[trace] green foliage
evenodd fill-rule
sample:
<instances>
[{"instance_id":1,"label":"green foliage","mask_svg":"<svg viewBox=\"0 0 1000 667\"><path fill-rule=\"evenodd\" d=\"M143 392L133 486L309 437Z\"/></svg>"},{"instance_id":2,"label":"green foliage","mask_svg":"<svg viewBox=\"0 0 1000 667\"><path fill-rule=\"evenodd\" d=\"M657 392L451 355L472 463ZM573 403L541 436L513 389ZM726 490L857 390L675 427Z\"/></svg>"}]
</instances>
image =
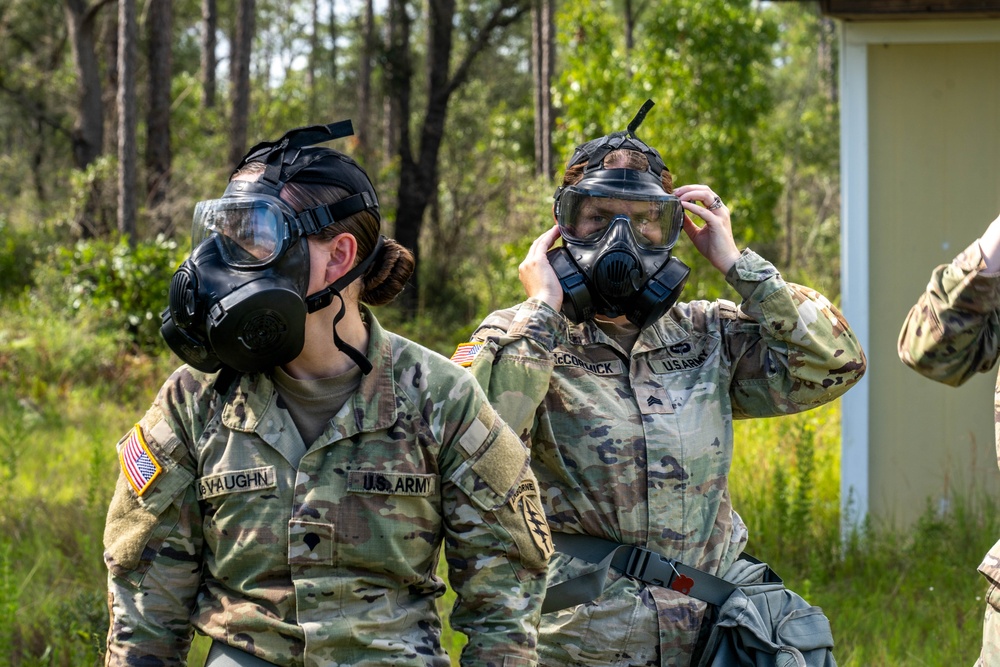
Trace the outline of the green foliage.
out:
<instances>
[{"instance_id":1,"label":"green foliage","mask_svg":"<svg viewBox=\"0 0 1000 667\"><path fill-rule=\"evenodd\" d=\"M775 263L786 277L795 282L812 286L827 294L839 292L840 255L839 190L839 118L836 89L837 43L833 21L819 16L816 7L802 3L773 3L771 11L781 26L781 39L776 42L774 56L776 65L770 74L773 90L781 91L770 119L765 141L775 149L774 165L780 175L783 191L775 209L781 234L757 248Z\"/></svg>"},{"instance_id":2,"label":"green foliage","mask_svg":"<svg viewBox=\"0 0 1000 667\"><path fill-rule=\"evenodd\" d=\"M839 487L839 401L809 412L775 419L740 421L735 424L736 445L731 477L733 504L749 528L748 552L769 563L789 587L824 609L833 626L838 664L845 667L972 664L978 654L987 583L975 568L1000 532L996 502L977 489L966 489L952 497L946 513L929 506L918 522L907 529L872 523L842 539L840 528Z\"/></svg>"},{"instance_id":3,"label":"green foliage","mask_svg":"<svg viewBox=\"0 0 1000 667\"><path fill-rule=\"evenodd\" d=\"M838 643L838 664L848 666L942 665L973 664L978 655L982 637L982 622L988 583L975 569L1000 532L996 502L975 489L966 489L950 498L951 509L944 514L929 506L914 527L903 531L884 525L870 525L849 540L841 558L815 575L813 602L823 607L830 615Z\"/></svg>"},{"instance_id":4,"label":"green foliage","mask_svg":"<svg viewBox=\"0 0 1000 667\"><path fill-rule=\"evenodd\" d=\"M749 551L762 558L778 560L771 563L780 574L787 568L797 572L808 572L836 559L840 546L839 469L839 403L832 403L804 413L773 419L742 420L735 423L735 448L731 484L734 507L744 519L750 531Z\"/></svg>"},{"instance_id":5,"label":"green foliage","mask_svg":"<svg viewBox=\"0 0 1000 667\"><path fill-rule=\"evenodd\" d=\"M33 268L40 254L37 244L38 240L38 230L26 231L17 229L12 225L7 217L0 215L0 300L8 296L17 295L32 284L32 274Z\"/></svg>"},{"instance_id":6,"label":"green foliage","mask_svg":"<svg viewBox=\"0 0 1000 667\"><path fill-rule=\"evenodd\" d=\"M55 247L53 262L39 271L37 278L39 289L50 291L43 299L73 319L86 310L98 315L101 331L120 332L140 350L153 351L161 349L162 341L159 335L160 313L166 305L171 277L184 256L177 242L160 236L153 240L140 242L131 247L126 239L80 241L70 247Z\"/></svg>"}]
</instances>

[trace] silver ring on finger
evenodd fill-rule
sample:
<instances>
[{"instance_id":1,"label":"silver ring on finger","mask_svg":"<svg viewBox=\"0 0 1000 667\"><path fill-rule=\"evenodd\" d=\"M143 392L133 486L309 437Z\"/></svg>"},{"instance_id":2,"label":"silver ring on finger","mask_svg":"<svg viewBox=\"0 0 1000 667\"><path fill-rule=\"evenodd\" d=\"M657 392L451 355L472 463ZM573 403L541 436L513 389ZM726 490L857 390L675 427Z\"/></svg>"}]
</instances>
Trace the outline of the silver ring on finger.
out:
<instances>
[{"instance_id":1,"label":"silver ring on finger","mask_svg":"<svg viewBox=\"0 0 1000 667\"><path fill-rule=\"evenodd\" d=\"M707 206L708 210L716 210L722 207L723 203L720 197L717 194L712 202L708 207Z\"/></svg>"}]
</instances>

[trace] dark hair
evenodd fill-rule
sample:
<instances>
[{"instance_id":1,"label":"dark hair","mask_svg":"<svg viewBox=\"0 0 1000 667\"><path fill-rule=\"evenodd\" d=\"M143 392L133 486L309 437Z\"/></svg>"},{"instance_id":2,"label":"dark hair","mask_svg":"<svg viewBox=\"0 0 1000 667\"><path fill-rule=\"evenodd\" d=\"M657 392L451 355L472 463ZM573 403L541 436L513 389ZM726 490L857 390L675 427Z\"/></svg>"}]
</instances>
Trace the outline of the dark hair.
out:
<instances>
[{"instance_id":1,"label":"dark hair","mask_svg":"<svg viewBox=\"0 0 1000 667\"><path fill-rule=\"evenodd\" d=\"M630 149L615 149L606 155L603 162L605 168L620 168L644 171L649 168L648 158L641 152ZM565 171L562 184L564 187L578 183L583 177L587 161L585 159L568 167ZM667 193L671 193L673 189L672 175L667 169L663 169L661 176L661 181L663 188Z\"/></svg>"},{"instance_id":2,"label":"dark hair","mask_svg":"<svg viewBox=\"0 0 1000 667\"><path fill-rule=\"evenodd\" d=\"M384 305L392 301L402 290L414 270L415 263L411 252L393 239L385 238L380 255L362 277L361 301L374 306ZM350 233L356 238L358 250L355 264L359 263L373 251L380 233L380 220L371 212L365 209L321 230L315 237L319 240L329 240L342 233ZM280 198L290 205L296 212L325 204L334 203L354 194L338 186L314 183L298 183L293 180L284 185L280 193ZM265 164L252 161L239 170L233 177L258 175L264 172Z\"/></svg>"}]
</instances>

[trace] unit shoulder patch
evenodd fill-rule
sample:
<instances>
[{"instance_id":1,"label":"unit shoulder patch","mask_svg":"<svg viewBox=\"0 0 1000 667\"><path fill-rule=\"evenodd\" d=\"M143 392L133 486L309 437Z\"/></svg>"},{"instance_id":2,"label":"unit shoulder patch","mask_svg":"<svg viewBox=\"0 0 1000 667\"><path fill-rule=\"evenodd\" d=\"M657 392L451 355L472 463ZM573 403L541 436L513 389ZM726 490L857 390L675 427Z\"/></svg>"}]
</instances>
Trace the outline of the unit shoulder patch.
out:
<instances>
[{"instance_id":1,"label":"unit shoulder patch","mask_svg":"<svg viewBox=\"0 0 1000 667\"><path fill-rule=\"evenodd\" d=\"M533 480L524 480L516 487L510 501L511 506L515 511L519 509L533 543L540 553L543 559L548 560L554 552L554 548L549 527L542 510L538 503L538 494L536 486Z\"/></svg>"},{"instance_id":2,"label":"unit shoulder patch","mask_svg":"<svg viewBox=\"0 0 1000 667\"><path fill-rule=\"evenodd\" d=\"M132 431L118 444L118 453L120 466L125 477L137 495L141 496L152 487L153 482L159 477L163 470L162 466L147 444L140 425L136 424Z\"/></svg>"}]
</instances>

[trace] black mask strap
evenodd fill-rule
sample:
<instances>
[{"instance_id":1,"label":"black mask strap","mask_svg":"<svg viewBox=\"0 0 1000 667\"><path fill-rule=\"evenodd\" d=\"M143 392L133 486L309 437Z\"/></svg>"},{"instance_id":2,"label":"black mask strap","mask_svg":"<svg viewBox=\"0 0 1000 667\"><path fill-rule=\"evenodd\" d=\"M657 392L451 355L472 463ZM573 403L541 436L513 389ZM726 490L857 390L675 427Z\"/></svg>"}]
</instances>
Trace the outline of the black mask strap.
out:
<instances>
[{"instance_id":1,"label":"black mask strap","mask_svg":"<svg viewBox=\"0 0 1000 667\"><path fill-rule=\"evenodd\" d=\"M379 255L384 245L384 237L380 235L372 252L360 263L328 287L306 298L307 312L312 313L326 307L331 304L334 298L340 299L341 307L333 321L333 335L335 346L349 357L361 370L366 376L374 367L364 354L341 339L337 333L336 326L345 315L346 307L341 292L346 286L365 273Z\"/></svg>"},{"instance_id":2,"label":"black mask strap","mask_svg":"<svg viewBox=\"0 0 1000 667\"><path fill-rule=\"evenodd\" d=\"M654 102L650 99L647 99L630 123L627 125L627 135L631 138L635 139L636 137L635 132L642 123L650 109L654 106Z\"/></svg>"},{"instance_id":3,"label":"black mask strap","mask_svg":"<svg viewBox=\"0 0 1000 667\"><path fill-rule=\"evenodd\" d=\"M285 165L294 163L299 150L305 147L353 135L353 127L350 119L325 125L319 125L296 128L288 131L278 140L261 142L253 146L234 169L233 174L250 162L259 161L265 163L265 172L258 181L276 190L280 190L280 185L290 180L294 172L282 174L282 170ZM298 166L295 171L309 165L307 162Z\"/></svg>"}]
</instances>

